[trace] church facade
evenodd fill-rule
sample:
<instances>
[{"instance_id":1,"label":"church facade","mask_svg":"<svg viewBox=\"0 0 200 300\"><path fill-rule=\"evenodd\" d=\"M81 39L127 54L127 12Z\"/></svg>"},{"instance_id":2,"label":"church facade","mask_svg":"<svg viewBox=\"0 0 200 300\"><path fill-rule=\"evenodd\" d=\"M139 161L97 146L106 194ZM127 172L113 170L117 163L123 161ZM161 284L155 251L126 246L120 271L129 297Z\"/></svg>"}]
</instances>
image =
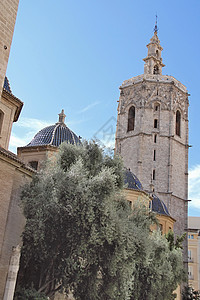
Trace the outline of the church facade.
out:
<instances>
[{"instance_id":1,"label":"church facade","mask_svg":"<svg viewBox=\"0 0 200 300\"><path fill-rule=\"evenodd\" d=\"M148 50L147 56L144 60L144 74L132 78L124 81L120 88L120 93L118 109L115 152L122 156L125 167L130 169L140 180L146 192L150 194L155 193L164 202L168 209L170 214L176 221L174 225L174 230L176 234L180 235L187 231L188 197L188 110L189 103L188 98L189 95L185 86L172 76L162 75L162 69L164 66L161 55L162 49L157 33L157 25L154 30L154 34L147 46ZM187 240L185 240L184 249L184 260L187 265Z\"/></svg>"}]
</instances>

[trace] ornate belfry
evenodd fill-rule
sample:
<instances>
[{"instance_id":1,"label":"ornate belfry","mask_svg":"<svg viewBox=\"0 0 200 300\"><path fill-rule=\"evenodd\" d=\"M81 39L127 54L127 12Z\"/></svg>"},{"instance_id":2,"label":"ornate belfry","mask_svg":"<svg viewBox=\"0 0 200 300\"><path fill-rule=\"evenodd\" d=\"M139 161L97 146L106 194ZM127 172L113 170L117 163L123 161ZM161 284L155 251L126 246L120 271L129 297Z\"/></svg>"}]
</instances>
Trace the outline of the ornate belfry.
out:
<instances>
[{"instance_id":1,"label":"ornate belfry","mask_svg":"<svg viewBox=\"0 0 200 300\"><path fill-rule=\"evenodd\" d=\"M147 46L148 50L147 56L144 60L144 74L132 78L124 81L120 87L120 93L118 109L115 152L121 155L123 159L125 167L131 170L140 180L146 192L151 193L155 192L166 205L171 215L176 221L174 228L175 233L180 235L187 230L188 196L188 108L189 104L188 99L188 93L186 87L172 76L162 75L162 69L165 65L163 64L161 54L163 49L160 44L157 34L157 25L156 23L153 36ZM185 242L184 249L184 261L187 262L187 242Z\"/></svg>"}]
</instances>

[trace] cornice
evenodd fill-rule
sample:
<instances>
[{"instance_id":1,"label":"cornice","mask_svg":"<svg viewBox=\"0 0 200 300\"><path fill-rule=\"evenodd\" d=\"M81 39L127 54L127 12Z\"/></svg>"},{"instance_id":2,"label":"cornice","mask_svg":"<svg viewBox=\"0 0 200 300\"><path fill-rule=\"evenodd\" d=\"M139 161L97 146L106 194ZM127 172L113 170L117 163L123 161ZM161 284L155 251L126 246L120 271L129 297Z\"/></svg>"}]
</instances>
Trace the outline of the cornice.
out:
<instances>
[{"instance_id":1,"label":"cornice","mask_svg":"<svg viewBox=\"0 0 200 300\"><path fill-rule=\"evenodd\" d=\"M29 146L19 147L17 148L17 152L24 152L22 153L29 152L37 152L51 150L49 151L54 151L54 152L58 151L58 147L53 145L39 145L35 146Z\"/></svg>"},{"instance_id":2,"label":"cornice","mask_svg":"<svg viewBox=\"0 0 200 300\"><path fill-rule=\"evenodd\" d=\"M30 167L26 165L25 164L25 163L18 158L15 154L1 147L0 148L0 159L1 159L10 164L18 168L22 169L30 176L31 176L36 173L36 171Z\"/></svg>"},{"instance_id":3,"label":"cornice","mask_svg":"<svg viewBox=\"0 0 200 300\"><path fill-rule=\"evenodd\" d=\"M13 105L16 106L16 109L14 117L14 121L15 123L18 119L24 103L19 99L12 94L7 91L4 88L2 92L2 97L6 99L8 101Z\"/></svg>"},{"instance_id":4,"label":"cornice","mask_svg":"<svg viewBox=\"0 0 200 300\"><path fill-rule=\"evenodd\" d=\"M187 91L187 90L186 86L172 76L164 75L156 75L146 74L142 74L124 81L120 87L119 88L119 89L123 89L127 87L129 87L138 83L147 82L165 83L172 84L178 88L180 90L186 94L189 95Z\"/></svg>"}]
</instances>

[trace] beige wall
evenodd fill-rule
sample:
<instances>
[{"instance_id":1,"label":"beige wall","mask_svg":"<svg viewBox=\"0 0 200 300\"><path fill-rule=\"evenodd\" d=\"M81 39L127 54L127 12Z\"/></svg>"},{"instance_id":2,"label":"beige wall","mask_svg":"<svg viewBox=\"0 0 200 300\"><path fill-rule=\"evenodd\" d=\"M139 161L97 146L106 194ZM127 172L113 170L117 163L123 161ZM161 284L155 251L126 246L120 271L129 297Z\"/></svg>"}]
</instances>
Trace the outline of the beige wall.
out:
<instances>
[{"instance_id":1,"label":"beige wall","mask_svg":"<svg viewBox=\"0 0 200 300\"><path fill-rule=\"evenodd\" d=\"M188 273L189 285L191 285L195 290L199 290L199 256L198 237L198 232L199 231L190 229L188 233Z\"/></svg>"},{"instance_id":2,"label":"beige wall","mask_svg":"<svg viewBox=\"0 0 200 300\"><path fill-rule=\"evenodd\" d=\"M134 204L140 204L145 205L148 209L149 207L149 203L152 199L148 194L142 191L138 190L129 189L125 189L125 196L127 200L128 201L129 201L132 208L134 207ZM162 233L165 234L169 232L169 230L173 230L174 225L175 221L174 219L168 216L164 215L157 214L156 216L160 225L162 226ZM152 230L157 230L157 225L153 225L152 228Z\"/></svg>"},{"instance_id":3,"label":"beige wall","mask_svg":"<svg viewBox=\"0 0 200 300\"><path fill-rule=\"evenodd\" d=\"M17 152L17 154L20 160L22 160L27 166L32 161L36 161L38 162L38 166L37 170L40 170L44 162L48 159L52 158L52 156L58 152L58 147L53 146L49 145L44 145L40 146L24 147L18 147Z\"/></svg>"},{"instance_id":4,"label":"beige wall","mask_svg":"<svg viewBox=\"0 0 200 300\"><path fill-rule=\"evenodd\" d=\"M0 193L0 234L0 293L0 299L3 299L3 295L6 281L9 264L13 246L17 247L16 246L21 243L21 235L25 221L20 208L19 203L21 188L26 182L31 180L33 172L30 170L25 169L21 163L0 153L0 180L1 184Z\"/></svg>"},{"instance_id":5,"label":"beige wall","mask_svg":"<svg viewBox=\"0 0 200 300\"><path fill-rule=\"evenodd\" d=\"M23 102L22 102L14 96L9 94L5 91L3 91L0 100L1 98L0 104L0 108L2 119L2 121L0 125L0 146L8 150L10 138L13 122L17 121L19 115L23 105Z\"/></svg>"},{"instance_id":6,"label":"beige wall","mask_svg":"<svg viewBox=\"0 0 200 300\"><path fill-rule=\"evenodd\" d=\"M5 76L9 57L10 50L14 29L15 23L18 7L19 0L1 0L0 3L0 96L1 94Z\"/></svg>"},{"instance_id":7,"label":"beige wall","mask_svg":"<svg viewBox=\"0 0 200 300\"><path fill-rule=\"evenodd\" d=\"M126 188L128 189L125 189L125 196L128 202L129 200L132 209L135 203L136 204L147 206L145 207L149 208L149 202L151 201L151 197L146 193L142 191L130 189Z\"/></svg>"}]
</instances>

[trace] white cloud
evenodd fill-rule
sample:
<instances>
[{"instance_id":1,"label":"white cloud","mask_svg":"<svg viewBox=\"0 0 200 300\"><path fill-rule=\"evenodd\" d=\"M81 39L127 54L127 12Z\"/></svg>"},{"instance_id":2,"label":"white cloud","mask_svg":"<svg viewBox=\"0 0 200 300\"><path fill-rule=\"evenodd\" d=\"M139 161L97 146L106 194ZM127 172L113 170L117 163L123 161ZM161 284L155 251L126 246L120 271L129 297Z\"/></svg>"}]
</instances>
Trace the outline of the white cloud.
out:
<instances>
[{"instance_id":1,"label":"white cloud","mask_svg":"<svg viewBox=\"0 0 200 300\"><path fill-rule=\"evenodd\" d=\"M24 146L28 143L27 140L27 139L17 137L15 134L12 134L10 140L9 146L12 147L19 147Z\"/></svg>"},{"instance_id":2,"label":"white cloud","mask_svg":"<svg viewBox=\"0 0 200 300\"><path fill-rule=\"evenodd\" d=\"M14 125L10 140L9 147L9 148L12 152L16 153L16 149L17 147L21 147L26 145L32 140L36 133L45 127L46 127L52 124L52 122L49 122L42 120L31 118L23 118L23 117ZM17 134L16 135L16 130L17 132Z\"/></svg>"},{"instance_id":3,"label":"white cloud","mask_svg":"<svg viewBox=\"0 0 200 300\"><path fill-rule=\"evenodd\" d=\"M81 110L77 113L82 113L87 111L94 107L100 103L101 102L97 101L93 103L92 103L85 107Z\"/></svg>"},{"instance_id":4,"label":"white cloud","mask_svg":"<svg viewBox=\"0 0 200 300\"><path fill-rule=\"evenodd\" d=\"M24 118L22 117L16 124L17 127L31 128L33 132L34 131L36 131L37 132L43 128L48 126L52 124L52 122L49 122L42 120L31 118Z\"/></svg>"},{"instance_id":5,"label":"white cloud","mask_svg":"<svg viewBox=\"0 0 200 300\"><path fill-rule=\"evenodd\" d=\"M197 165L190 170L189 171L189 199L193 201L190 202L190 206L193 207L200 209L200 165Z\"/></svg>"}]
</instances>

